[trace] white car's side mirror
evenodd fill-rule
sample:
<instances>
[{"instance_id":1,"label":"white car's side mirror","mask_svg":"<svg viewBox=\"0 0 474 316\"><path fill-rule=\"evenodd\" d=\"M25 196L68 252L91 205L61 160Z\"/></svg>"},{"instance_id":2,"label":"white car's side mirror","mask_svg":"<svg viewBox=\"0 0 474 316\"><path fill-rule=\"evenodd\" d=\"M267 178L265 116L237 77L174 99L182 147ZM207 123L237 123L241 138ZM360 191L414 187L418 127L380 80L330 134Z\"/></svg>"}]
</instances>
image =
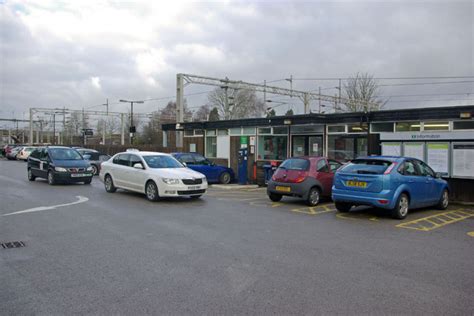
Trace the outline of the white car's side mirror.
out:
<instances>
[{"instance_id":1,"label":"white car's side mirror","mask_svg":"<svg viewBox=\"0 0 474 316\"><path fill-rule=\"evenodd\" d=\"M186 162L182 162L182 164L185 166L183 167L187 167L187 163Z\"/></svg>"},{"instance_id":2,"label":"white car's side mirror","mask_svg":"<svg viewBox=\"0 0 474 316\"><path fill-rule=\"evenodd\" d=\"M136 163L132 166L136 169L144 169L143 165L140 163Z\"/></svg>"}]
</instances>

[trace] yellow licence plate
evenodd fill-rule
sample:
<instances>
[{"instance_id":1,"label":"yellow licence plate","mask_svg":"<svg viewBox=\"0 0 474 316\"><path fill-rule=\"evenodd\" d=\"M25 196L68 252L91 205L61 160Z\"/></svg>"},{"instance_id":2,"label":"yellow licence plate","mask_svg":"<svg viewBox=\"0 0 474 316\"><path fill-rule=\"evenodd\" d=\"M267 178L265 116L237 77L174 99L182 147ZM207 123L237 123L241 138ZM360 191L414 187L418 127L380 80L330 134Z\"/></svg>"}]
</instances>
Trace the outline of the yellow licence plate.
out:
<instances>
[{"instance_id":1,"label":"yellow licence plate","mask_svg":"<svg viewBox=\"0 0 474 316\"><path fill-rule=\"evenodd\" d=\"M285 192L290 192L291 190L291 188L290 187L280 186L276 186L276 190L278 191Z\"/></svg>"},{"instance_id":2,"label":"yellow licence plate","mask_svg":"<svg viewBox=\"0 0 474 316\"><path fill-rule=\"evenodd\" d=\"M354 181L350 180L346 182L346 185L351 187L355 187L366 188L367 186L367 182L358 181Z\"/></svg>"}]
</instances>

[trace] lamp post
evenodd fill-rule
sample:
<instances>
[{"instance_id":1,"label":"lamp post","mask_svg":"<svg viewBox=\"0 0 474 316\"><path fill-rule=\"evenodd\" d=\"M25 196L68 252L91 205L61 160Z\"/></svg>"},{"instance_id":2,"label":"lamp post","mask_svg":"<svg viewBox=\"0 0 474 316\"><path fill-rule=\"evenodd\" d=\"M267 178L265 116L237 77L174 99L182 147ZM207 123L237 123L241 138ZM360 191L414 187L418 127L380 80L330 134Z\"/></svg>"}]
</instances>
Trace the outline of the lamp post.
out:
<instances>
[{"instance_id":1,"label":"lamp post","mask_svg":"<svg viewBox=\"0 0 474 316\"><path fill-rule=\"evenodd\" d=\"M135 101L125 100L121 99L120 102L129 103L131 104L131 108L130 125L130 130L129 128L130 136L130 144L133 145L134 135L134 134L136 131L136 129L134 125L133 124L133 103L142 104L145 102L141 100L140 101L134 100Z\"/></svg>"},{"instance_id":2,"label":"lamp post","mask_svg":"<svg viewBox=\"0 0 474 316\"><path fill-rule=\"evenodd\" d=\"M106 121L108 118L108 107L109 109L108 97L105 104L102 104L102 106L106 106L106 118L104 119L103 126L103 145L107 144L106 143Z\"/></svg>"}]
</instances>

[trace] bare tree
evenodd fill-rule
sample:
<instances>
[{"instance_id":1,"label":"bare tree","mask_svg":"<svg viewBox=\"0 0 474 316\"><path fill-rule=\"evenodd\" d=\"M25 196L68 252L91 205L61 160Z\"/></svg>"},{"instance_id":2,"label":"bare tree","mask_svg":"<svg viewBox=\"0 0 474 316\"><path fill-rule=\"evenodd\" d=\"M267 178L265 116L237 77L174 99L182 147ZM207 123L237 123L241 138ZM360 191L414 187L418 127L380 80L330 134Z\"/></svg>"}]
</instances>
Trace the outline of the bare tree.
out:
<instances>
[{"instance_id":1,"label":"bare tree","mask_svg":"<svg viewBox=\"0 0 474 316\"><path fill-rule=\"evenodd\" d=\"M265 112L265 107L263 101L258 98L254 90L240 89L230 89L217 88L208 94L209 106L217 108L220 116L224 120L244 118L255 117L262 117Z\"/></svg>"},{"instance_id":2,"label":"bare tree","mask_svg":"<svg viewBox=\"0 0 474 316\"><path fill-rule=\"evenodd\" d=\"M209 116L209 121L216 121L220 120L219 113L218 114L218 109L215 107L210 111Z\"/></svg>"},{"instance_id":3,"label":"bare tree","mask_svg":"<svg viewBox=\"0 0 474 316\"><path fill-rule=\"evenodd\" d=\"M356 75L349 78L344 85L344 91L349 102L345 105L345 110L351 112L378 111L388 102L382 100L377 97L379 87L377 81L373 77L367 73L357 73Z\"/></svg>"},{"instance_id":4,"label":"bare tree","mask_svg":"<svg viewBox=\"0 0 474 316\"><path fill-rule=\"evenodd\" d=\"M267 118L276 116L276 113L274 109L271 109L271 110L267 112L266 116Z\"/></svg>"},{"instance_id":5,"label":"bare tree","mask_svg":"<svg viewBox=\"0 0 474 316\"><path fill-rule=\"evenodd\" d=\"M169 101L165 108L163 108L160 112L160 119L162 123L172 123L176 122L176 102L174 101ZM188 108L186 98L184 101L184 121L189 121L192 119L193 113Z\"/></svg>"},{"instance_id":6,"label":"bare tree","mask_svg":"<svg viewBox=\"0 0 474 316\"><path fill-rule=\"evenodd\" d=\"M203 104L194 114L194 115L193 119L196 121L206 121L208 120L211 109L210 105L206 104Z\"/></svg>"}]
</instances>

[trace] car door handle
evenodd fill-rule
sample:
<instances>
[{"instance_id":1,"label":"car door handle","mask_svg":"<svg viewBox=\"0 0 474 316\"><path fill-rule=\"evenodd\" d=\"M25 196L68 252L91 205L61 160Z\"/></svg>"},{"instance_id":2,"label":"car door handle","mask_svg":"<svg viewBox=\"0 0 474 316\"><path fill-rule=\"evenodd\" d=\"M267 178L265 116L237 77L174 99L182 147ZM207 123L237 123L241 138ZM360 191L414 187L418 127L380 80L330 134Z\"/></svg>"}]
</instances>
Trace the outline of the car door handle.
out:
<instances>
[{"instance_id":1,"label":"car door handle","mask_svg":"<svg viewBox=\"0 0 474 316\"><path fill-rule=\"evenodd\" d=\"M411 179L407 182L412 183L415 181Z\"/></svg>"}]
</instances>

